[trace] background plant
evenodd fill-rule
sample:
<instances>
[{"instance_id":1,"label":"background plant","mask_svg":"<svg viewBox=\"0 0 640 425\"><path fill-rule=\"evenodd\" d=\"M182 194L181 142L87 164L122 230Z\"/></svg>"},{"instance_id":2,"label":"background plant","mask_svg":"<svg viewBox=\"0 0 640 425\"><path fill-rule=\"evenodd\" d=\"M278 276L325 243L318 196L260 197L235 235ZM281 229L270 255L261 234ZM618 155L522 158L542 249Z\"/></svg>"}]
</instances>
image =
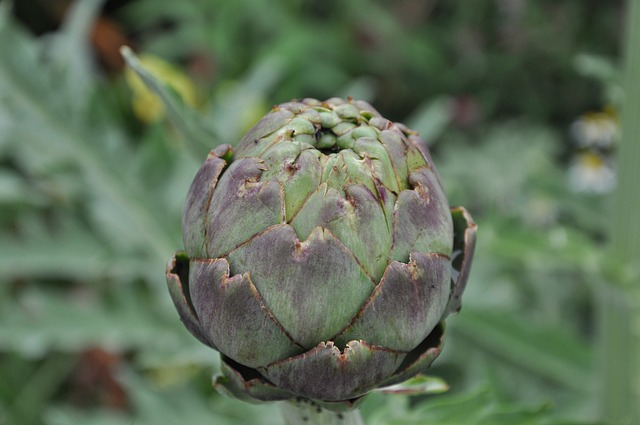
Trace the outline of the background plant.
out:
<instances>
[{"instance_id":1,"label":"background plant","mask_svg":"<svg viewBox=\"0 0 640 425\"><path fill-rule=\"evenodd\" d=\"M479 423L596 423L598 394L596 310L611 211L609 193L571 184L570 171L576 165L597 183L603 163L615 171L616 134L607 148L580 144L571 128L591 111L620 110L622 93L619 67L623 2L495 0L463 1L303 1L264 2L207 0L158 3L154 0L53 2L21 1L0 3L0 413L0 424L279 423L274 405L252 406L223 398L211 390L209 376L218 369L216 356L187 335L176 318L164 285L164 261L180 243L180 215L184 194L207 149L206 139L232 143L274 104L298 97L351 96L370 100L384 115L418 130L431 146L452 205L467 205L482 231L462 313L449 321L447 347L430 373L447 381L450 391L422 398L374 395L362 408L368 424ZM118 47L125 43L165 61L197 88L196 106L208 124L198 139L206 143L190 144L168 120L144 121L133 112L131 89L123 77ZM582 163L574 159L588 150L603 161ZM616 114L611 115L610 128L618 129Z\"/></svg>"}]
</instances>

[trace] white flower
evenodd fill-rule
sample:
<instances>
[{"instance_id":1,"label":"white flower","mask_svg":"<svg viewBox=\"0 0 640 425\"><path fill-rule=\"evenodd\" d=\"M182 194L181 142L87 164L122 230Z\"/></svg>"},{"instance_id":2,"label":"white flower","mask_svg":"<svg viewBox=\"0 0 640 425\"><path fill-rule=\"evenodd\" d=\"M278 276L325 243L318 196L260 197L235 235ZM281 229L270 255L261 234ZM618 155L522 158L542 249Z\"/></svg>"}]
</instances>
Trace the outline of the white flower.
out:
<instances>
[{"instance_id":1,"label":"white flower","mask_svg":"<svg viewBox=\"0 0 640 425\"><path fill-rule=\"evenodd\" d=\"M569 183L573 189L579 192L602 193L608 193L615 187L616 181L616 174L615 169L604 160L601 156L594 152L589 151L578 154L569 167L568 174Z\"/></svg>"},{"instance_id":2,"label":"white flower","mask_svg":"<svg viewBox=\"0 0 640 425\"><path fill-rule=\"evenodd\" d=\"M619 125L615 111L607 107L604 111L587 113L582 116L571 125L570 130L572 136L579 147L584 148L610 149L618 139L619 135Z\"/></svg>"}]
</instances>

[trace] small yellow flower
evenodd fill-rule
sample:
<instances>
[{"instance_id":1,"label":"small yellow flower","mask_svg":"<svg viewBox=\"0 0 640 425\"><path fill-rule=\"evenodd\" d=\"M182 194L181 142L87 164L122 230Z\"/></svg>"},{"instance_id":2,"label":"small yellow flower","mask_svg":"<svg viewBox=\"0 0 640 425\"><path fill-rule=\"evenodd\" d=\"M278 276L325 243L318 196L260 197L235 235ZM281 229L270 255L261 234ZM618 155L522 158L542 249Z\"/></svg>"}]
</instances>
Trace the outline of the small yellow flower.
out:
<instances>
[{"instance_id":1,"label":"small yellow flower","mask_svg":"<svg viewBox=\"0 0 640 425\"><path fill-rule=\"evenodd\" d=\"M189 78L178 68L161 58L150 54L140 54L139 59L143 66L152 73L155 77L177 93L185 104L193 107L197 106L197 97L196 88ZM139 76L128 66L125 71L125 79L132 91L132 105L134 114L142 121L148 123L157 121L163 118L165 114L164 106L161 100L153 93L149 90Z\"/></svg>"}]
</instances>

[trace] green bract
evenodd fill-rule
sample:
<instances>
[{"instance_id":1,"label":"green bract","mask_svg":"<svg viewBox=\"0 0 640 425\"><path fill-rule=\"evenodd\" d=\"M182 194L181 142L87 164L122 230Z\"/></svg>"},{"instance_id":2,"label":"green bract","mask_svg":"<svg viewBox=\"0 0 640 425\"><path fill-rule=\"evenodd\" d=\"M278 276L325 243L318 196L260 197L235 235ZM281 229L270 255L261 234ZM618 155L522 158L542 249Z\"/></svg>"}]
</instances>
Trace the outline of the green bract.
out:
<instances>
[{"instance_id":1,"label":"green bract","mask_svg":"<svg viewBox=\"0 0 640 425\"><path fill-rule=\"evenodd\" d=\"M324 102L308 99L276 106L233 149L226 144L212 151L196 176L189 191L183 215L184 252L176 254L166 270L169 289L182 320L194 336L222 354L222 375L215 380L218 387L240 398L266 401L303 397L326 403L352 402L377 387L395 384L424 371L440 352L444 328L442 322L449 313L458 310L471 263L475 242L475 224L463 208L450 209L425 143L403 125L388 121L364 101L333 99Z\"/></svg>"}]
</instances>

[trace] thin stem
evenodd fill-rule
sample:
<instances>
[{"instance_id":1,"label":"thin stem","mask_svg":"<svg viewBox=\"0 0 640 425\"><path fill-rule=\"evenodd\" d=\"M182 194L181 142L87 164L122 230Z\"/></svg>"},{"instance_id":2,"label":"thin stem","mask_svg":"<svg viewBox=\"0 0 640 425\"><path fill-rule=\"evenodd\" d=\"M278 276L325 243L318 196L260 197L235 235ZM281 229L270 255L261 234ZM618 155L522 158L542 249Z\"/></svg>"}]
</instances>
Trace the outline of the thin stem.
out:
<instances>
[{"instance_id":1,"label":"thin stem","mask_svg":"<svg viewBox=\"0 0 640 425\"><path fill-rule=\"evenodd\" d=\"M325 409L314 403L308 400L298 400L294 401L281 402L281 411L286 425L365 425L358 409L341 412L335 412Z\"/></svg>"},{"instance_id":2,"label":"thin stem","mask_svg":"<svg viewBox=\"0 0 640 425\"><path fill-rule=\"evenodd\" d=\"M622 117L622 128L623 140L618 157L619 169L619 180L616 192L611 232L611 252L614 271L608 276L609 283L603 287L599 297L601 366L601 407L603 417L610 422L636 424L640 423L640 331L640 275L638 269L640 262L640 222L638 216L640 209L640 197L637 192L640 179L640 78L640 1L632 0L627 3L627 32L625 48L625 76L624 83L625 101Z\"/></svg>"}]
</instances>

